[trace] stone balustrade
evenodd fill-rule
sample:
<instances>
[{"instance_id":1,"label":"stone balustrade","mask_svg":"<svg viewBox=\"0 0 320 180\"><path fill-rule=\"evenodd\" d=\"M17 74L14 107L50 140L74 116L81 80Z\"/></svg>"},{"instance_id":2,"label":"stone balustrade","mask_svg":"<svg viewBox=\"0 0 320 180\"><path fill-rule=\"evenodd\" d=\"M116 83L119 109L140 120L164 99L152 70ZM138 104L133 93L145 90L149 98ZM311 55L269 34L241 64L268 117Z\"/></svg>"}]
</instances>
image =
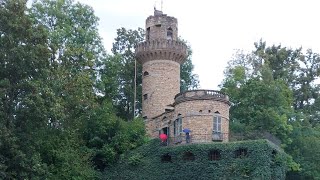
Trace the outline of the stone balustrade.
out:
<instances>
[{"instance_id":1,"label":"stone balustrade","mask_svg":"<svg viewBox=\"0 0 320 180\"><path fill-rule=\"evenodd\" d=\"M191 91L187 91L177 94L175 97L175 103L173 104L178 104L182 102L196 100L212 100L224 102L230 105L229 96L224 93L219 91L213 90L189 90Z\"/></svg>"}]
</instances>

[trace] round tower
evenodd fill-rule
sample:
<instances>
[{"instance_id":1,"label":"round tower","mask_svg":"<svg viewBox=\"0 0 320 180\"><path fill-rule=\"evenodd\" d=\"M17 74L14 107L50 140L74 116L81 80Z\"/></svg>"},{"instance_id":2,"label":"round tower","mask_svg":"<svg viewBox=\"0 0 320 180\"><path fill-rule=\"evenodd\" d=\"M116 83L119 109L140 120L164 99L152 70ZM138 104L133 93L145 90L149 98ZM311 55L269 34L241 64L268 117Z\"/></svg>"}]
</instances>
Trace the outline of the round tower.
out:
<instances>
[{"instance_id":1,"label":"round tower","mask_svg":"<svg viewBox=\"0 0 320 180\"><path fill-rule=\"evenodd\" d=\"M136 57L138 62L142 64L143 73L142 84L142 115L147 121L156 116L166 111L166 109L170 109L174 108L171 106L174 102L174 96L180 92L180 64L183 63L187 55L187 46L182 42L178 41L178 36L177 19L173 17L168 16L160 11L155 10L154 15L150 16L146 19L146 41L143 42L137 45L136 50Z\"/></svg>"}]
</instances>

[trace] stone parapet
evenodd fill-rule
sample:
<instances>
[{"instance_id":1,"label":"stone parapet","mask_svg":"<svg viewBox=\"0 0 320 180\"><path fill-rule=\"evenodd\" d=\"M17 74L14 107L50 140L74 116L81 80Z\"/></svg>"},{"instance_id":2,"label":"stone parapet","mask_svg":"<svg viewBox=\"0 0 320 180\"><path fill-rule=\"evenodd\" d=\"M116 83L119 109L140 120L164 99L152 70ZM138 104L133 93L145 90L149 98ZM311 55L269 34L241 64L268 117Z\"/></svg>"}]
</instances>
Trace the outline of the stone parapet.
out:
<instances>
[{"instance_id":1,"label":"stone parapet","mask_svg":"<svg viewBox=\"0 0 320 180\"><path fill-rule=\"evenodd\" d=\"M219 91L211 90L190 90L192 91L187 91L180 93L175 96L175 100L174 105L178 104L182 102L196 100L211 100L223 102L229 105L230 105L229 96L224 93Z\"/></svg>"},{"instance_id":2,"label":"stone parapet","mask_svg":"<svg viewBox=\"0 0 320 180\"><path fill-rule=\"evenodd\" d=\"M136 48L136 56L138 61L142 64L148 61L155 60L163 60L163 59L167 60L171 60L180 63L178 64L182 64L187 56L187 46L182 42L172 40L168 40L161 39L157 40L152 40L143 42L138 44Z\"/></svg>"}]
</instances>

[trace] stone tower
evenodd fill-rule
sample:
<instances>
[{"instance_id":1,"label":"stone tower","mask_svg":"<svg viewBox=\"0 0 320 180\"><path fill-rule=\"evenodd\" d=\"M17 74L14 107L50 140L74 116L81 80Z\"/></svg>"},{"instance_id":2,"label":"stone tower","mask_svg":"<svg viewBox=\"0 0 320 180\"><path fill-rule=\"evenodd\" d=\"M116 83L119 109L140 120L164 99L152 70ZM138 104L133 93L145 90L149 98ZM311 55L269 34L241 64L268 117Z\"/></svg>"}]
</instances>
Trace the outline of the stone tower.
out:
<instances>
[{"instance_id":1,"label":"stone tower","mask_svg":"<svg viewBox=\"0 0 320 180\"><path fill-rule=\"evenodd\" d=\"M183 42L179 42L177 38L178 34L177 19L173 17L168 16L161 11L155 10L153 16L149 16L146 20L146 41L143 42L137 45L136 50L136 57L138 62L142 64L143 73L142 84L142 116L147 121L156 116L163 113L168 109L173 109L172 105L174 102L174 96L180 92L180 64L183 63L187 55L187 47Z\"/></svg>"}]
</instances>

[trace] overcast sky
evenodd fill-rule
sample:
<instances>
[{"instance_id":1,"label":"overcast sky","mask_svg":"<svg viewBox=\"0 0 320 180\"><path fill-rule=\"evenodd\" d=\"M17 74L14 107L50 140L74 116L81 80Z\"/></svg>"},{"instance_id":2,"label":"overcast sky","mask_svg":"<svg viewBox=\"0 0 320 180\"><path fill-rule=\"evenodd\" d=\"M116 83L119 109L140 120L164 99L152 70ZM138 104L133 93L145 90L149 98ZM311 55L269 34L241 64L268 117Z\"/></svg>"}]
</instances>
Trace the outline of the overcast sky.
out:
<instances>
[{"instance_id":1,"label":"overcast sky","mask_svg":"<svg viewBox=\"0 0 320 180\"><path fill-rule=\"evenodd\" d=\"M223 71L236 49L242 49L246 51L250 51L254 49L253 43L262 39L266 41L267 45L278 44L288 47L296 48L302 46L304 50L311 48L315 52L320 52L320 9L319 11L320 3L316 0L163 0L163 12L178 19L179 36L188 41L193 49L193 55L192 59L195 66L194 73L199 75L201 89L217 89L223 78ZM100 20L99 30L104 42L106 48L109 53L114 39L116 36L116 29L123 27L130 29L145 28L145 20L148 16L153 14L153 8L156 3L157 9L161 9L161 0L156 1L154 0L78 0L82 3L92 6Z\"/></svg>"}]
</instances>

